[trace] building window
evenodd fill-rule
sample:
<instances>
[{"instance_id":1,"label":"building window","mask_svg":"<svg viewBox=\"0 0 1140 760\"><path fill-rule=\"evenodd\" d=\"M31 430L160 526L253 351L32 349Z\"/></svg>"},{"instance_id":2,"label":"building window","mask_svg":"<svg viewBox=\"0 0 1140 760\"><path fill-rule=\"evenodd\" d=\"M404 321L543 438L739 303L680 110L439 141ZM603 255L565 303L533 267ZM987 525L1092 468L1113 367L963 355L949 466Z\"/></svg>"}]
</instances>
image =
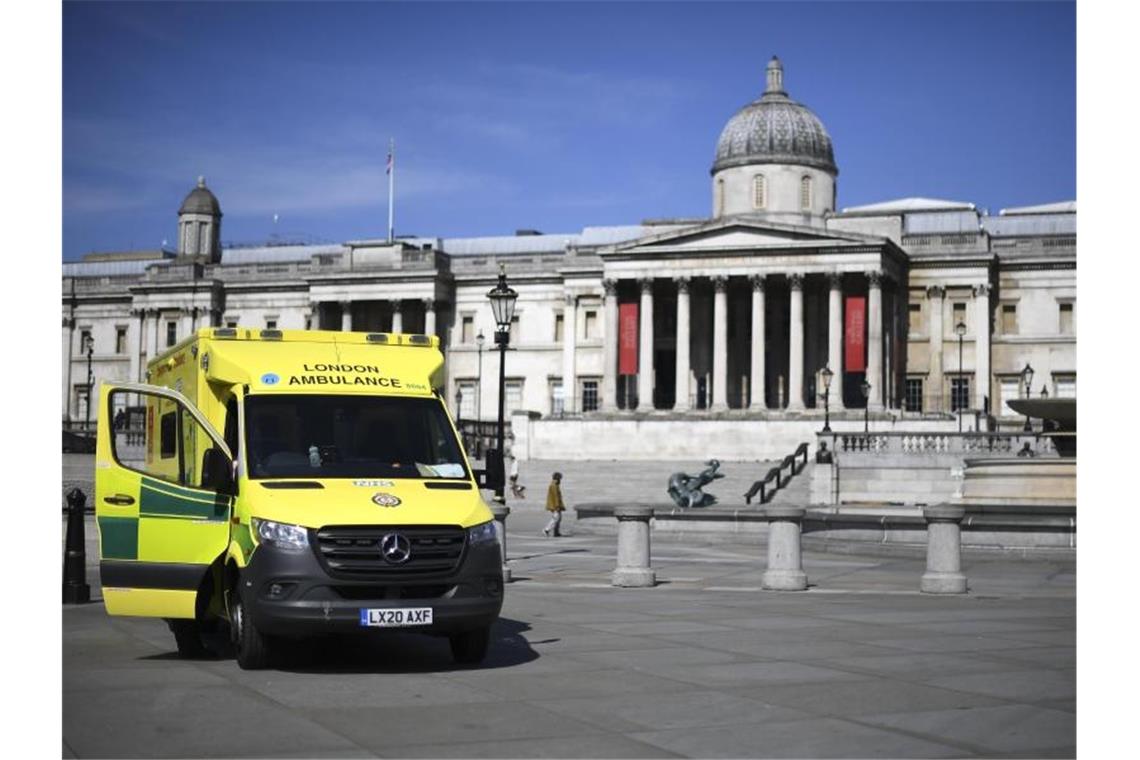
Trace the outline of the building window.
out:
<instances>
[{"instance_id":1,"label":"building window","mask_svg":"<svg viewBox=\"0 0 1140 760\"><path fill-rule=\"evenodd\" d=\"M80 330L77 351L80 356L85 355L89 344L93 347L92 331L88 329Z\"/></svg>"},{"instance_id":2,"label":"building window","mask_svg":"<svg viewBox=\"0 0 1140 760\"><path fill-rule=\"evenodd\" d=\"M585 312L584 329L584 340L593 340L598 337L597 322L597 312L593 310L589 310Z\"/></svg>"},{"instance_id":3,"label":"building window","mask_svg":"<svg viewBox=\"0 0 1140 760\"><path fill-rule=\"evenodd\" d=\"M1016 416L1017 414L1013 409L1008 406L1008 402L1019 398L1021 386L1021 380L1020 376L1001 378L1000 381L999 390L1001 395L1000 416Z\"/></svg>"},{"instance_id":4,"label":"building window","mask_svg":"<svg viewBox=\"0 0 1140 760\"><path fill-rule=\"evenodd\" d=\"M476 419L478 411L476 407L477 398L476 387L476 382L469 380L457 381L456 398L456 403L459 419L471 420Z\"/></svg>"},{"instance_id":5,"label":"building window","mask_svg":"<svg viewBox=\"0 0 1140 760\"><path fill-rule=\"evenodd\" d=\"M561 314L555 314L554 331L554 343L562 343L564 339L564 316Z\"/></svg>"},{"instance_id":6,"label":"building window","mask_svg":"<svg viewBox=\"0 0 1140 760\"><path fill-rule=\"evenodd\" d=\"M116 332L115 353L121 355L127 353L127 327L116 327Z\"/></svg>"},{"instance_id":7,"label":"building window","mask_svg":"<svg viewBox=\"0 0 1140 760\"><path fill-rule=\"evenodd\" d=\"M760 209L766 208L766 188L764 175L760 174L754 176L753 185L753 208Z\"/></svg>"},{"instance_id":8,"label":"building window","mask_svg":"<svg viewBox=\"0 0 1140 760\"><path fill-rule=\"evenodd\" d=\"M1054 376L1054 389L1055 397L1060 398L1076 398L1076 378L1072 375L1066 376Z\"/></svg>"},{"instance_id":9,"label":"building window","mask_svg":"<svg viewBox=\"0 0 1140 760\"><path fill-rule=\"evenodd\" d=\"M563 384L561 378L551 378L549 387L550 393L550 407L552 416L563 416L565 409L565 396Z\"/></svg>"},{"instance_id":10,"label":"building window","mask_svg":"<svg viewBox=\"0 0 1140 760\"><path fill-rule=\"evenodd\" d=\"M905 410L909 412L917 412L921 413L923 410L923 378L907 378L905 388Z\"/></svg>"},{"instance_id":11,"label":"building window","mask_svg":"<svg viewBox=\"0 0 1140 760\"><path fill-rule=\"evenodd\" d=\"M951 379L951 412L968 409L969 405L970 387L970 378L965 377Z\"/></svg>"},{"instance_id":12,"label":"building window","mask_svg":"<svg viewBox=\"0 0 1140 760\"><path fill-rule=\"evenodd\" d=\"M522 408L523 404L523 380L507 380L505 384L505 393L504 400L506 413L509 415L514 411Z\"/></svg>"},{"instance_id":13,"label":"building window","mask_svg":"<svg viewBox=\"0 0 1140 760\"><path fill-rule=\"evenodd\" d=\"M166 346L169 347L173 346L177 341L177 321L168 321L166 324Z\"/></svg>"},{"instance_id":14,"label":"building window","mask_svg":"<svg viewBox=\"0 0 1140 760\"><path fill-rule=\"evenodd\" d=\"M1059 333L1062 335L1074 335L1074 304L1069 302L1059 304Z\"/></svg>"},{"instance_id":15,"label":"building window","mask_svg":"<svg viewBox=\"0 0 1140 760\"><path fill-rule=\"evenodd\" d=\"M519 338L519 315L512 316L509 332L509 339L511 344L517 345Z\"/></svg>"},{"instance_id":16,"label":"building window","mask_svg":"<svg viewBox=\"0 0 1140 760\"><path fill-rule=\"evenodd\" d=\"M588 412L596 411L599 407L598 391L599 385L599 381L595 379L581 379L581 394L582 402L581 411Z\"/></svg>"},{"instance_id":17,"label":"building window","mask_svg":"<svg viewBox=\"0 0 1140 760\"><path fill-rule=\"evenodd\" d=\"M954 302L952 305L952 311L953 319L950 328L952 332L953 332L959 323L966 324L968 329L969 324L966 318L966 303L962 302Z\"/></svg>"},{"instance_id":18,"label":"building window","mask_svg":"<svg viewBox=\"0 0 1140 760\"><path fill-rule=\"evenodd\" d=\"M806 175L801 178L800 189L800 205L802 211L810 211L811 207L812 191L812 181L811 177Z\"/></svg>"},{"instance_id":19,"label":"building window","mask_svg":"<svg viewBox=\"0 0 1140 760\"><path fill-rule=\"evenodd\" d=\"M461 319L461 343L466 344L474 343L474 316L463 316Z\"/></svg>"},{"instance_id":20,"label":"building window","mask_svg":"<svg viewBox=\"0 0 1140 760\"><path fill-rule=\"evenodd\" d=\"M89 421L88 414L88 388L86 384L76 385L74 389L75 398L76 420Z\"/></svg>"},{"instance_id":21,"label":"building window","mask_svg":"<svg viewBox=\"0 0 1140 760\"><path fill-rule=\"evenodd\" d=\"M918 303L908 303L908 331L912 334L917 334L922 332L922 306Z\"/></svg>"},{"instance_id":22,"label":"building window","mask_svg":"<svg viewBox=\"0 0 1140 760\"><path fill-rule=\"evenodd\" d=\"M1001 306L1001 327L1003 335L1014 335L1018 334L1017 310L1017 305L1008 303Z\"/></svg>"}]
</instances>

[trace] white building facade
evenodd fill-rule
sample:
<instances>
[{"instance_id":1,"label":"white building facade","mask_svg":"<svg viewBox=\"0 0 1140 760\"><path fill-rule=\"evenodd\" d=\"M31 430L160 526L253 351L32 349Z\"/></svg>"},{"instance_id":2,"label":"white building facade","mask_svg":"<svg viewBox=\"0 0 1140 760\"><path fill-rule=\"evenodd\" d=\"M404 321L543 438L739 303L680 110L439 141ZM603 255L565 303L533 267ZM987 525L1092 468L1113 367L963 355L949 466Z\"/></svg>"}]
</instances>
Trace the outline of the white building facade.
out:
<instances>
[{"instance_id":1,"label":"white building facade","mask_svg":"<svg viewBox=\"0 0 1140 760\"><path fill-rule=\"evenodd\" d=\"M179 250L97 254L63 265L63 420L81 426L87 419L88 366L93 380L142 380L149 360L197 328L206 326L437 333L447 356L447 400L459 418L493 420L497 414L499 355L494 349L495 326L486 297L502 265L519 295L506 369L506 403L519 458L693 458L760 459L782 456L823 426L822 368L836 374L826 402L834 429L955 430L993 429L1023 424L1006 403L1025 394L1076 396L1076 202L1006 209L993 216L968 203L916 197L836 210L837 166L830 137L817 117L785 92L782 67L775 57L767 68L765 93L730 118L719 140L712 170L712 214L709 218L656 220L555 235L526 230L504 237L367 240L330 245L221 246L221 205L201 178L179 209ZM1032 387L1025 387L1025 366L1033 368Z\"/></svg>"}]
</instances>

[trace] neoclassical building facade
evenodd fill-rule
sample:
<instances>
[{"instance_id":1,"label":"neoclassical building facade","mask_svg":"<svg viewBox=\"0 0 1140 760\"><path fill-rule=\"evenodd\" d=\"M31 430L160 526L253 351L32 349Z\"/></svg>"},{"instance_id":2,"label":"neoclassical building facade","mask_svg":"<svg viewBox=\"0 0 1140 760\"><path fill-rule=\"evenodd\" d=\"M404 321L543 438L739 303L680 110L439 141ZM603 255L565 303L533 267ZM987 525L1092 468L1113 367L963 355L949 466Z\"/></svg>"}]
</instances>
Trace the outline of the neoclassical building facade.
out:
<instances>
[{"instance_id":1,"label":"neoclassical building facade","mask_svg":"<svg viewBox=\"0 0 1140 760\"><path fill-rule=\"evenodd\" d=\"M507 362L506 400L520 457L766 458L821 427L825 402L821 370L834 372L826 403L837 430L872 424L897 429L957 429L960 414L968 431L1022 424L1006 403L1025 394L1076 396L1076 212L1075 201L986 212L969 203L916 197L836 210L838 169L830 136L813 112L789 96L776 58L767 67L764 93L730 118L718 140L711 170L713 211L708 218L648 220L628 226L590 227L566 235L520 230L513 236L348 241L329 245L222 245L222 205L201 177L178 211L178 250L97 253L63 266L63 418L66 424L87 420L88 365L94 380L141 380L148 360L202 326L438 333L448 360L447 399L459 418L492 420L497 410L498 354L492 350L494 324L486 297L502 265L519 296ZM1025 367L1033 368L1032 387L1025 387Z\"/></svg>"}]
</instances>

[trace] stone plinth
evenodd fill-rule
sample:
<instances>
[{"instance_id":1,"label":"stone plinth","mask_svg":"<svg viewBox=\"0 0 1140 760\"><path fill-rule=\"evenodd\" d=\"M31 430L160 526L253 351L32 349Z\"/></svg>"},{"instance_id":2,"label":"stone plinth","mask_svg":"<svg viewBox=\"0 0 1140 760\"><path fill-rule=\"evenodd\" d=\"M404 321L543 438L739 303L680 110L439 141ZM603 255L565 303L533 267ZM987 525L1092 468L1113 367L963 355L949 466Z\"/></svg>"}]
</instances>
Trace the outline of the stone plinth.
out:
<instances>
[{"instance_id":1,"label":"stone plinth","mask_svg":"<svg viewBox=\"0 0 1140 760\"><path fill-rule=\"evenodd\" d=\"M940 594L957 594L966 593L967 587L966 578L961 571L961 530L960 523L966 513L964 507L945 505L924 507L923 515L927 522L927 572L921 577L920 590L925 593Z\"/></svg>"},{"instance_id":2,"label":"stone plinth","mask_svg":"<svg viewBox=\"0 0 1140 760\"><path fill-rule=\"evenodd\" d=\"M620 587L652 587L656 584L655 573L650 566L650 528L649 521L653 514L652 506L619 506L614 508L613 513L618 522L618 535L617 566L612 575L612 585Z\"/></svg>"},{"instance_id":3,"label":"stone plinth","mask_svg":"<svg viewBox=\"0 0 1140 760\"><path fill-rule=\"evenodd\" d=\"M506 519L510 512L510 507L496 503L492 503L491 509L496 525L496 530L500 539L502 566L502 572L504 584L511 582L511 570L507 563Z\"/></svg>"},{"instance_id":4,"label":"stone plinth","mask_svg":"<svg viewBox=\"0 0 1140 760\"><path fill-rule=\"evenodd\" d=\"M807 579L802 567L801 538L802 521L805 513L805 509L798 507L770 507L764 510L764 515L769 523L768 554L768 570L763 574L762 584L765 589L796 591L807 589Z\"/></svg>"}]
</instances>

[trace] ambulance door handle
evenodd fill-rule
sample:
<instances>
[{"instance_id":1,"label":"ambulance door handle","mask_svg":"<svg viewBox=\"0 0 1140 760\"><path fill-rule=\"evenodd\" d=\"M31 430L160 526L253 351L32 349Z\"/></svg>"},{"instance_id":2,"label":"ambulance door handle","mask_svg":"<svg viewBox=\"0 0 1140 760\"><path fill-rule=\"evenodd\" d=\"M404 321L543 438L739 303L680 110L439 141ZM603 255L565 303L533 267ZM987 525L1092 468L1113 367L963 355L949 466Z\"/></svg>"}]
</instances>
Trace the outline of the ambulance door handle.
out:
<instances>
[{"instance_id":1,"label":"ambulance door handle","mask_svg":"<svg viewBox=\"0 0 1140 760\"><path fill-rule=\"evenodd\" d=\"M134 504L134 498L128 495L118 494L104 497L104 502L118 506L126 506Z\"/></svg>"}]
</instances>

